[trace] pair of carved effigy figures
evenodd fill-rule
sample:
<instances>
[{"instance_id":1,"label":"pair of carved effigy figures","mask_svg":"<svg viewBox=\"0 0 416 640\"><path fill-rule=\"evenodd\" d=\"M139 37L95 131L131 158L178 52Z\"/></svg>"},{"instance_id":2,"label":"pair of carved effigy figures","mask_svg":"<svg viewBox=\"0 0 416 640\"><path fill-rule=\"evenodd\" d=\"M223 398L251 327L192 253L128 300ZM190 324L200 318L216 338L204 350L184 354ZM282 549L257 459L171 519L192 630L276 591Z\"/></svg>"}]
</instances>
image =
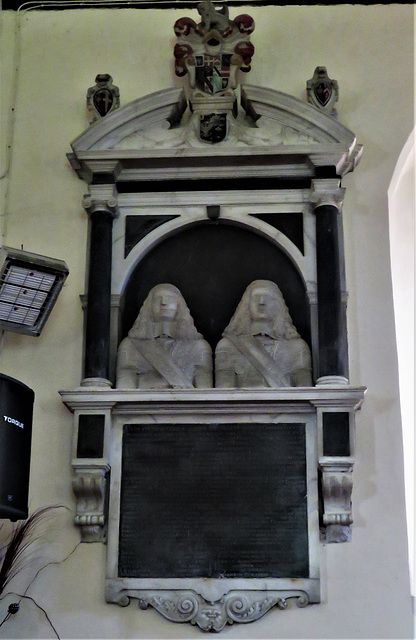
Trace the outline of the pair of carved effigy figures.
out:
<instances>
[{"instance_id":1,"label":"pair of carved effigy figures","mask_svg":"<svg viewBox=\"0 0 416 640\"><path fill-rule=\"evenodd\" d=\"M309 347L296 331L282 295L276 284L270 281L256 280L248 286L232 318L215 350L215 386L219 388L252 388L302 386L312 386L311 359ZM211 347L196 329L188 308L180 291L172 284L159 284L150 291L131 330L119 346L117 362L117 387L129 389L168 389L212 388L214 384L214 371Z\"/></svg>"}]
</instances>

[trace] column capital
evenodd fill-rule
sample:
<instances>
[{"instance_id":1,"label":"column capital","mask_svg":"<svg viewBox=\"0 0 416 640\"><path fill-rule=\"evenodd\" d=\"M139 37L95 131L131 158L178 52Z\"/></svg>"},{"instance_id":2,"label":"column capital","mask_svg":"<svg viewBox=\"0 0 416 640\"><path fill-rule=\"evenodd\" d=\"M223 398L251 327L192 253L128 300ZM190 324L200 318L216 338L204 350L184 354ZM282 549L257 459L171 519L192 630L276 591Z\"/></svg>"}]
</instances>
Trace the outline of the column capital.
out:
<instances>
[{"instance_id":1,"label":"column capital","mask_svg":"<svg viewBox=\"0 0 416 640\"><path fill-rule=\"evenodd\" d=\"M340 188L340 179L315 179L311 181L311 187L310 202L313 203L315 209L321 206L329 205L335 207L339 210L341 209L345 193L345 188Z\"/></svg>"},{"instance_id":2,"label":"column capital","mask_svg":"<svg viewBox=\"0 0 416 640\"><path fill-rule=\"evenodd\" d=\"M96 211L100 211L108 213L113 217L117 217L119 212L117 195L118 196L117 190L114 184L109 185L90 185L89 189L90 193L84 195L82 203L83 208L85 209L90 216Z\"/></svg>"}]
</instances>

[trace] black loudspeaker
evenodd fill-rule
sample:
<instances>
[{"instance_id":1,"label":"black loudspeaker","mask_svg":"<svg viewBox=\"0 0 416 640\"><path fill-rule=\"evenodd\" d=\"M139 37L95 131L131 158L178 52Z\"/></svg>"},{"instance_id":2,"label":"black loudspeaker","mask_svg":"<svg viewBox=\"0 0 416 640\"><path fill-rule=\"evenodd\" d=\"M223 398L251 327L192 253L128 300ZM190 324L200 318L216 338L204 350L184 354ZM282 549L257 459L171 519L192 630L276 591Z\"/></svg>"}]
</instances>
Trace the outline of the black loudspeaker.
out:
<instances>
[{"instance_id":1,"label":"black loudspeaker","mask_svg":"<svg viewBox=\"0 0 416 640\"><path fill-rule=\"evenodd\" d=\"M28 501L31 443L34 396L34 391L21 382L0 373L0 517L14 521L28 518Z\"/></svg>"}]
</instances>

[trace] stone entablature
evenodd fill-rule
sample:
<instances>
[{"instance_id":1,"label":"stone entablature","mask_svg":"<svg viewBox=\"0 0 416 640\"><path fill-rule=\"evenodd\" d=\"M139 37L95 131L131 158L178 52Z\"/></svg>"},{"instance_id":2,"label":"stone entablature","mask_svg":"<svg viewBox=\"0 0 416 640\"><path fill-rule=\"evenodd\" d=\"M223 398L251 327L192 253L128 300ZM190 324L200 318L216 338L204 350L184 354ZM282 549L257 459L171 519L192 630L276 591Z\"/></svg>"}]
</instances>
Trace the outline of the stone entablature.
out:
<instances>
[{"instance_id":1,"label":"stone entablature","mask_svg":"<svg viewBox=\"0 0 416 640\"><path fill-rule=\"evenodd\" d=\"M112 175L115 181L184 179L242 177L315 177L317 168L332 166L339 177L353 170L360 160L362 149L357 143L355 135L335 119L298 99L278 91L245 84L242 94L243 111L234 122L227 139L214 145L208 145L200 141L192 129L184 91L180 89L163 90L132 102L107 116L90 127L72 143L73 152L67 156L80 177L90 183L95 175Z\"/></svg>"}]
</instances>

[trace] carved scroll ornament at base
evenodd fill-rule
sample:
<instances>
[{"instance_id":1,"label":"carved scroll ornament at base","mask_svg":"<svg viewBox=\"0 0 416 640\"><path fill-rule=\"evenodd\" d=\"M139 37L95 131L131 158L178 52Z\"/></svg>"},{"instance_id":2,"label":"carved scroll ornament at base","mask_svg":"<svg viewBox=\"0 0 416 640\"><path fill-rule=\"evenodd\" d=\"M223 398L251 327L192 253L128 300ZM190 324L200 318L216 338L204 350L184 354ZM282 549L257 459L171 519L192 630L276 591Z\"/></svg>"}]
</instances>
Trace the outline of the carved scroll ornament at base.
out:
<instances>
[{"instance_id":1,"label":"carved scroll ornament at base","mask_svg":"<svg viewBox=\"0 0 416 640\"><path fill-rule=\"evenodd\" d=\"M188 308L179 290L171 284L160 284L153 288L146 299L134 324L128 335L119 346L117 360L117 388L161 389L172 388L212 388L212 353L209 345L196 330Z\"/></svg>"},{"instance_id":2,"label":"carved scroll ornament at base","mask_svg":"<svg viewBox=\"0 0 416 640\"><path fill-rule=\"evenodd\" d=\"M305 607L309 602L309 598L306 592L300 590L244 591L231 591L218 601L210 602L192 590L182 591L143 591L137 590L137 592L120 593L117 603L121 606L128 606L131 597L138 598L140 609L147 609L150 605L166 618L174 622L189 622L194 625L198 625L202 630L219 632L228 624L253 622L266 614L271 608L276 606L282 610L287 609L289 599L296 599L297 607Z\"/></svg>"},{"instance_id":3,"label":"carved scroll ornament at base","mask_svg":"<svg viewBox=\"0 0 416 640\"><path fill-rule=\"evenodd\" d=\"M263 280L256 280L248 286L237 308L216 349L216 386L223 388L248 388L302 386L312 386L311 359L309 348L305 341L301 339L294 326L280 290L274 282Z\"/></svg>"}]
</instances>

